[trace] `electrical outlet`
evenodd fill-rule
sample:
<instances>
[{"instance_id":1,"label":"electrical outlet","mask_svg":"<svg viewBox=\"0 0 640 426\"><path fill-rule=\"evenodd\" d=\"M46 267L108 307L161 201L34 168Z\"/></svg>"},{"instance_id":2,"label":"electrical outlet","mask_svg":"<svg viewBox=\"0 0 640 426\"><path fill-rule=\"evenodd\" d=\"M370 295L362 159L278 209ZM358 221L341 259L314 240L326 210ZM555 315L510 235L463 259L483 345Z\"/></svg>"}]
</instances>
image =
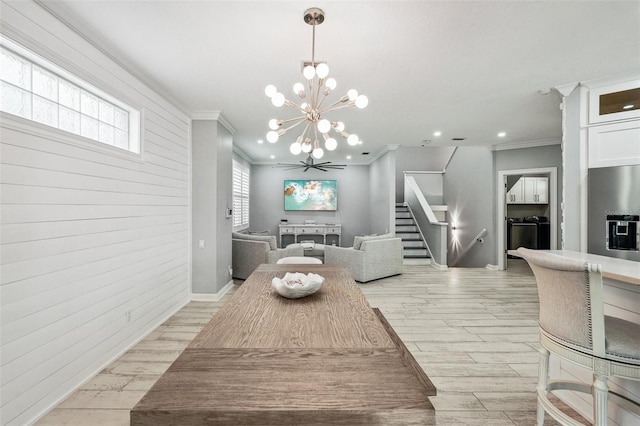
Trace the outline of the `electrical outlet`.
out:
<instances>
[{"instance_id":1,"label":"electrical outlet","mask_svg":"<svg viewBox=\"0 0 640 426\"><path fill-rule=\"evenodd\" d=\"M199 249L204 249L205 247L205 240L199 240L198 245Z\"/></svg>"},{"instance_id":2,"label":"electrical outlet","mask_svg":"<svg viewBox=\"0 0 640 426\"><path fill-rule=\"evenodd\" d=\"M232 276L233 270L231 266L229 264L228 266L228 270L229 276Z\"/></svg>"}]
</instances>

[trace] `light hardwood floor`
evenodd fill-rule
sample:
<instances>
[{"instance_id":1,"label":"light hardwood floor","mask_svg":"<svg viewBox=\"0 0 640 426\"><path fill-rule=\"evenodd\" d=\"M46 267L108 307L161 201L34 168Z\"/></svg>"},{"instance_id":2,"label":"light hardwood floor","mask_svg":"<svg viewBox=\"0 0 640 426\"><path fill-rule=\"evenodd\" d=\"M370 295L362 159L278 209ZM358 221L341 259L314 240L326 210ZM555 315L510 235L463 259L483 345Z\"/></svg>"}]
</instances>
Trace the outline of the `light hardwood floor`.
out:
<instances>
[{"instance_id":1,"label":"light hardwood floor","mask_svg":"<svg viewBox=\"0 0 640 426\"><path fill-rule=\"evenodd\" d=\"M538 305L535 281L526 263L520 260L510 260L508 271L493 271L484 269L452 268L447 271L439 271L428 266L406 265L402 275L359 285L372 306L380 309L438 389L438 396L430 398L435 408L437 425L535 425L538 348ZM128 425L130 410L230 296L232 292L219 303L192 302L155 330L136 346L83 386L37 423L41 425ZM558 425L547 417L544 425Z\"/></svg>"}]
</instances>

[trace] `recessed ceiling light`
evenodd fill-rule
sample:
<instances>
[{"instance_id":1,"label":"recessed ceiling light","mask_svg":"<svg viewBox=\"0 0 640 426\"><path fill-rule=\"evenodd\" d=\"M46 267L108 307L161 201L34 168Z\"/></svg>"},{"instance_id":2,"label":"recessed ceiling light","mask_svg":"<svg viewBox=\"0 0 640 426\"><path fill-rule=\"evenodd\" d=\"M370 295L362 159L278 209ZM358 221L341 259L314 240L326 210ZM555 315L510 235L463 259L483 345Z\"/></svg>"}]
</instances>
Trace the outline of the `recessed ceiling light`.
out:
<instances>
[{"instance_id":1,"label":"recessed ceiling light","mask_svg":"<svg viewBox=\"0 0 640 426\"><path fill-rule=\"evenodd\" d=\"M347 159L349 160L353 157L351 155L347 155L346 158Z\"/></svg>"},{"instance_id":2,"label":"recessed ceiling light","mask_svg":"<svg viewBox=\"0 0 640 426\"><path fill-rule=\"evenodd\" d=\"M505 137L506 135L506 133L504 132L499 132L497 136L503 138L501 137Z\"/></svg>"},{"instance_id":3,"label":"recessed ceiling light","mask_svg":"<svg viewBox=\"0 0 640 426\"><path fill-rule=\"evenodd\" d=\"M627 105L623 106L623 109L626 110L634 108L634 105L632 104Z\"/></svg>"},{"instance_id":4,"label":"recessed ceiling light","mask_svg":"<svg viewBox=\"0 0 640 426\"><path fill-rule=\"evenodd\" d=\"M258 140L257 141L258 144L262 144L265 142L261 139L260 139Z\"/></svg>"},{"instance_id":5,"label":"recessed ceiling light","mask_svg":"<svg viewBox=\"0 0 640 426\"><path fill-rule=\"evenodd\" d=\"M436 131L432 134L436 137L441 136L442 132L440 131Z\"/></svg>"},{"instance_id":6,"label":"recessed ceiling light","mask_svg":"<svg viewBox=\"0 0 640 426\"><path fill-rule=\"evenodd\" d=\"M275 159L275 155L271 155L270 157L271 159Z\"/></svg>"}]
</instances>

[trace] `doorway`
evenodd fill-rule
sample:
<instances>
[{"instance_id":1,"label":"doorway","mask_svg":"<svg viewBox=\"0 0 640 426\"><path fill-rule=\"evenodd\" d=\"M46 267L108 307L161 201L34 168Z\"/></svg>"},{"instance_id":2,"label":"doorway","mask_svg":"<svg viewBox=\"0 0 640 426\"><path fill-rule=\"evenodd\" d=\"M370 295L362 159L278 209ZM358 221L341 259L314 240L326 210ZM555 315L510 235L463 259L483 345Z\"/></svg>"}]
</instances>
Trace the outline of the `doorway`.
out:
<instances>
[{"instance_id":1,"label":"doorway","mask_svg":"<svg viewBox=\"0 0 640 426\"><path fill-rule=\"evenodd\" d=\"M498 269L503 270L507 268L507 223L508 213L513 216L518 215L525 217L535 215L529 214L543 211L548 213L549 240L549 248L553 250L557 249L558 233L558 214L557 167L510 170L499 171L497 177L497 220L496 224L497 236L497 249ZM533 205L525 202L514 204L508 203L507 196L511 185L516 183L519 179L524 178L548 177L548 204L544 205L539 203L540 198L537 198Z\"/></svg>"}]
</instances>

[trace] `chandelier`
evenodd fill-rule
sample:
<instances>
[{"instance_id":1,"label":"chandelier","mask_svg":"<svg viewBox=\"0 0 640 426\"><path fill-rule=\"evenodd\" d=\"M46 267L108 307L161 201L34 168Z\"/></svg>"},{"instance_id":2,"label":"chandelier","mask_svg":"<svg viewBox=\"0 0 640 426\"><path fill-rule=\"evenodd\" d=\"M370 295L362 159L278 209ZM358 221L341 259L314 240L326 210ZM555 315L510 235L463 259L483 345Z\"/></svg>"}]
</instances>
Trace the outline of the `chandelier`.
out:
<instances>
[{"instance_id":1,"label":"chandelier","mask_svg":"<svg viewBox=\"0 0 640 426\"><path fill-rule=\"evenodd\" d=\"M337 86L336 79L328 78L329 68L327 63L315 63L315 28L324 22L324 12L318 8L310 8L304 12L304 21L313 27L312 44L312 57L310 63L304 63L302 74L306 80L306 85L299 82L294 84L293 89L294 94L301 100L300 104L289 100L272 85L266 86L265 93L271 100L272 104L277 107L287 106L297 111L299 115L288 119L270 119L269 124L270 130L266 137L268 142L274 143L288 131L305 123L304 129L296 141L291 144L290 149L292 154L297 155L302 152L311 154L318 159L323 157L324 151L320 144L318 133L324 141L324 147L331 152L337 148L337 140L331 136L331 132L346 139L349 145L354 146L362 143L357 135L347 133L343 122L337 121L331 121L325 118L326 114L343 108L366 108L369 99L352 88L345 95L330 104L327 98Z\"/></svg>"}]
</instances>

